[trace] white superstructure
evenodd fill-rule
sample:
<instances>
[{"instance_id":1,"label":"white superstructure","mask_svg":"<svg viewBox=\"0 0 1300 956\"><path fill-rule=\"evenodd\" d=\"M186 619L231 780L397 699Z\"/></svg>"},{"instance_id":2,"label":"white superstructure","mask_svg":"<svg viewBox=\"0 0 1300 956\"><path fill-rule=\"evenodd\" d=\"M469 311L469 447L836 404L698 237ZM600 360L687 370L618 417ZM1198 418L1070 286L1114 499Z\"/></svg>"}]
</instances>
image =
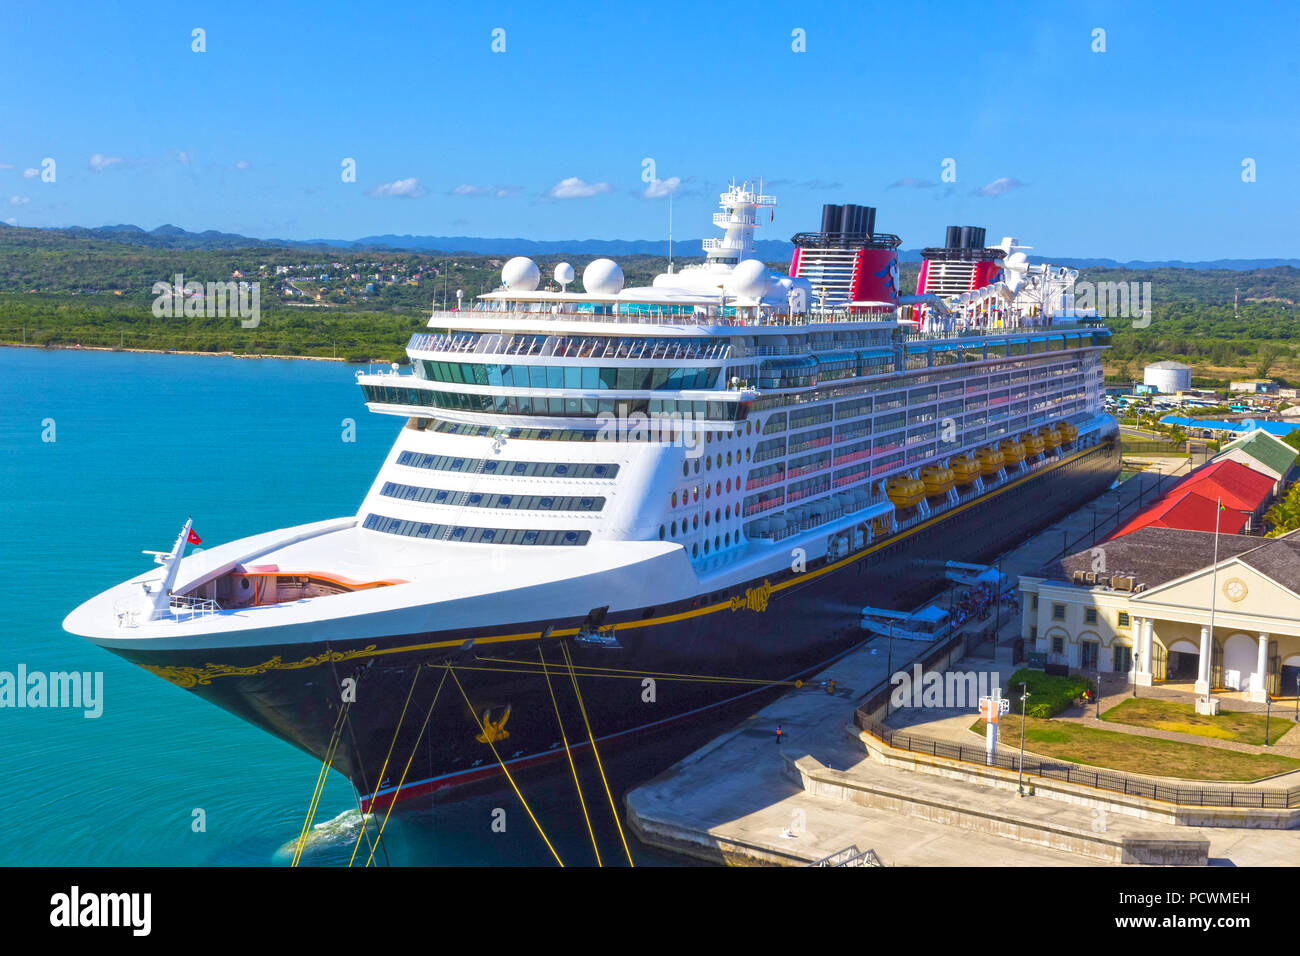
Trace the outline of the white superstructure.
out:
<instances>
[{"instance_id":1,"label":"white superstructure","mask_svg":"<svg viewBox=\"0 0 1300 956\"><path fill-rule=\"evenodd\" d=\"M563 291L540 291L540 269L522 256L505 264L502 286L462 311L437 311L407 346L411 370L365 371L356 375L371 411L403 417L406 423L355 515L257 536L181 558L182 545L156 569L99 596L69 615L66 627L110 645L148 639L178 646L307 641L474 626L526 605L529 618L565 617L576 607L630 608L681 600L787 569L794 546L810 561L842 554L961 503L1099 441L1113 424L1102 412L1100 353L1110 334L1090 324L1058 325L1016 292L1024 284L1037 296L1063 274L1043 272L1043 283L1002 284L988 295L926 296L924 323L899 322L905 298L817 308L808 279L780 274L753 258L753 228L775 199L742 183L722 194L715 222L725 235L705 242L706 263L657 277L649 287L627 288L617 263L599 258L582 269L582 291L568 291L577 269L556 268ZM1016 436L1043 435L1036 452L1027 436L1023 458L962 478L962 468ZM941 482L935 494L894 492L924 480Z\"/></svg>"}]
</instances>

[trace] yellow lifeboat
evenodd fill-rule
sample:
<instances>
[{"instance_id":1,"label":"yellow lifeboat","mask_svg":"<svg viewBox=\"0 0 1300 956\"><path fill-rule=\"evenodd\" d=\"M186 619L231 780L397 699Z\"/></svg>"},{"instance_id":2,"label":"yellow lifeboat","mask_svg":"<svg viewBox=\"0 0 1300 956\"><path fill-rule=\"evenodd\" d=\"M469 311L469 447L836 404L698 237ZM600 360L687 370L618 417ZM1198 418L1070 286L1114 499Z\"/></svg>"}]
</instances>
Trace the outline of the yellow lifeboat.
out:
<instances>
[{"instance_id":1,"label":"yellow lifeboat","mask_svg":"<svg viewBox=\"0 0 1300 956\"><path fill-rule=\"evenodd\" d=\"M1061 443L1061 438L1056 429L1051 426L1046 426L1039 429L1037 434L1043 441L1046 448L1057 448Z\"/></svg>"},{"instance_id":2,"label":"yellow lifeboat","mask_svg":"<svg viewBox=\"0 0 1300 956\"><path fill-rule=\"evenodd\" d=\"M1071 424L1062 422L1057 424L1056 428L1063 444L1075 441L1078 435L1077 428Z\"/></svg>"},{"instance_id":3,"label":"yellow lifeboat","mask_svg":"<svg viewBox=\"0 0 1300 956\"><path fill-rule=\"evenodd\" d=\"M1004 466L1005 459L1001 451L992 447L983 447L976 452L975 456L979 464L982 474L987 475L994 474Z\"/></svg>"},{"instance_id":4,"label":"yellow lifeboat","mask_svg":"<svg viewBox=\"0 0 1300 956\"><path fill-rule=\"evenodd\" d=\"M1002 440L999 444L999 448L1007 465L1015 465L1023 461L1026 455L1026 449L1023 443L1016 439L1007 438Z\"/></svg>"},{"instance_id":5,"label":"yellow lifeboat","mask_svg":"<svg viewBox=\"0 0 1300 956\"><path fill-rule=\"evenodd\" d=\"M962 485L971 483L980 475L981 469L979 464L970 454L963 454L952 457L949 462L949 468L953 471L956 483Z\"/></svg>"},{"instance_id":6,"label":"yellow lifeboat","mask_svg":"<svg viewBox=\"0 0 1300 956\"><path fill-rule=\"evenodd\" d=\"M890 501L897 507L914 507L922 501L926 494L926 488L924 483L917 479L900 476L888 480L886 484L886 494Z\"/></svg>"},{"instance_id":7,"label":"yellow lifeboat","mask_svg":"<svg viewBox=\"0 0 1300 956\"><path fill-rule=\"evenodd\" d=\"M943 496L954 487L955 475L953 469L937 465L929 465L920 469L919 475L927 495L934 496Z\"/></svg>"},{"instance_id":8,"label":"yellow lifeboat","mask_svg":"<svg viewBox=\"0 0 1300 956\"><path fill-rule=\"evenodd\" d=\"M1040 455L1044 452L1045 444L1044 439L1037 434L1033 433L1026 433L1020 437L1026 448L1026 453L1027 457L1031 457Z\"/></svg>"}]
</instances>

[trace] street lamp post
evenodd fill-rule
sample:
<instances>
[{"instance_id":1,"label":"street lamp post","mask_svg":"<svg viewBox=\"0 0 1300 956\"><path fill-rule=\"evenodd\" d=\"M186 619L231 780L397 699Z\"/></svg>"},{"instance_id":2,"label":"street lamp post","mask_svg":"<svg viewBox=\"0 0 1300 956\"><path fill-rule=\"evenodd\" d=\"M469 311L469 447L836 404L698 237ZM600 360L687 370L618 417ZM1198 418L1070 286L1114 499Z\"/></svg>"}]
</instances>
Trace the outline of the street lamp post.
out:
<instances>
[{"instance_id":1,"label":"street lamp post","mask_svg":"<svg viewBox=\"0 0 1300 956\"><path fill-rule=\"evenodd\" d=\"M1027 682L1022 682L1022 693L1021 697L1022 705L1021 735L1019 763L1018 788L1018 795L1022 797L1025 795L1023 784L1023 763L1027 697L1031 695L1027 690Z\"/></svg>"},{"instance_id":2,"label":"street lamp post","mask_svg":"<svg viewBox=\"0 0 1300 956\"><path fill-rule=\"evenodd\" d=\"M1101 689L1102 685L1102 673L1100 669L1100 655L1098 654L1096 686L1095 703L1095 713L1096 719L1100 720L1100 705L1102 693Z\"/></svg>"},{"instance_id":3,"label":"street lamp post","mask_svg":"<svg viewBox=\"0 0 1300 956\"><path fill-rule=\"evenodd\" d=\"M1140 660L1140 654L1133 654L1131 669L1132 695L1135 699L1138 695L1136 680L1136 676Z\"/></svg>"},{"instance_id":4,"label":"street lamp post","mask_svg":"<svg viewBox=\"0 0 1300 956\"><path fill-rule=\"evenodd\" d=\"M888 641L887 668L886 681L890 681L893 673L892 668L892 641L893 621L891 620L889 624ZM886 714L887 718L890 714L890 699L887 699Z\"/></svg>"},{"instance_id":5,"label":"street lamp post","mask_svg":"<svg viewBox=\"0 0 1300 956\"><path fill-rule=\"evenodd\" d=\"M1297 674L1296 683L1296 711L1295 718L1297 723L1300 723L1300 674Z\"/></svg>"},{"instance_id":6,"label":"street lamp post","mask_svg":"<svg viewBox=\"0 0 1300 956\"><path fill-rule=\"evenodd\" d=\"M1271 708L1271 695L1265 690L1266 702L1266 726L1264 746L1269 747Z\"/></svg>"}]
</instances>

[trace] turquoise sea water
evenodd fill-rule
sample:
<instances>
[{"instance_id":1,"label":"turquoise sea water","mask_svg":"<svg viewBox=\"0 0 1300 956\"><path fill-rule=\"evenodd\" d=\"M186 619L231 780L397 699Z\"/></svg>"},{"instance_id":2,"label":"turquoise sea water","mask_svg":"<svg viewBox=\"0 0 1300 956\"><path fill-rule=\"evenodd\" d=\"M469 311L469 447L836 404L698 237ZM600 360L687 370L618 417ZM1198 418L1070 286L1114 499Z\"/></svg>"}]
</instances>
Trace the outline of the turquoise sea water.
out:
<instances>
[{"instance_id":1,"label":"turquoise sea water","mask_svg":"<svg viewBox=\"0 0 1300 956\"><path fill-rule=\"evenodd\" d=\"M297 837L320 767L311 757L60 628L63 617L84 599L151 566L142 549L167 550L189 514L206 544L355 511L401 426L399 420L367 412L351 368L337 363L0 348L0 519L0 670L103 672L103 715L89 720L78 709L0 709L0 776L10 837L0 842L0 864L83 865L284 864L279 847ZM391 863L548 863L552 858L516 804L489 794L460 803L407 810L392 819L384 840ZM322 838L305 863L346 864L356 835L355 799L346 778L332 774L317 814ZM686 752L678 741L668 752L610 760L616 790ZM572 782L529 794L543 823L572 808ZM573 863L592 862L586 832L557 823L552 838ZM622 853L612 822L597 823L602 854ZM498 805L510 813L506 834L492 832L489 814ZM344 419L355 419L355 442L343 442ZM204 812L206 831L193 830L196 808ZM640 862L663 861L634 847Z\"/></svg>"}]
</instances>

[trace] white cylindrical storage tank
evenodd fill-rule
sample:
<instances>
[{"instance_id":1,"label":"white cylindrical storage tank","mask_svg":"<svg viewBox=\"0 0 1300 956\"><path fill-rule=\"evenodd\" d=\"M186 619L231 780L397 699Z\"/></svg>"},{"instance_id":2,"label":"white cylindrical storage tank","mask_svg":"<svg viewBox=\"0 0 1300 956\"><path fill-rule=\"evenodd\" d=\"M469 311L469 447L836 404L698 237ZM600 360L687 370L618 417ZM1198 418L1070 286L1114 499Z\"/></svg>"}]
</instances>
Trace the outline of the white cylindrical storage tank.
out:
<instances>
[{"instance_id":1,"label":"white cylindrical storage tank","mask_svg":"<svg viewBox=\"0 0 1300 956\"><path fill-rule=\"evenodd\" d=\"M1189 366L1173 361L1163 361L1147 365L1144 369L1144 385L1150 387L1163 394L1172 394L1191 389L1191 370Z\"/></svg>"}]
</instances>

